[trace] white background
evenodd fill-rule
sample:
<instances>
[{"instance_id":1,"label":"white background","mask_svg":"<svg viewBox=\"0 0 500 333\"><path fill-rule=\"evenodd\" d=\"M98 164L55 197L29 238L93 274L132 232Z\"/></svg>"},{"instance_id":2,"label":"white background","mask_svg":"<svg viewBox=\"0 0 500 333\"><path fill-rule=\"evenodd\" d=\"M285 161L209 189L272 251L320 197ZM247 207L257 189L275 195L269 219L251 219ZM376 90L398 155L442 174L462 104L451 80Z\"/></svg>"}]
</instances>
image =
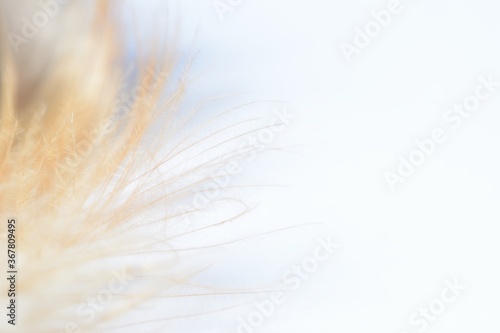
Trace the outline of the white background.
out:
<instances>
[{"instance_id":1,"label":"white background","mask_svg":"<svg viewBox=\"0 0 500 333\"><path fill-rule=\"evenodd\" d=\"M316 234L331 235L342 247L296 291L287 294L287 300L254 332L375 333L418 332L419 327L410 325L409 320L413 313L440 296L447 279L456 279L468 288L427 327L426 332L482 332L498 330L500 282L498 232L500 191L499 126L500 88L454 131L443 119L446 110L475 92L479 76L492 76L500 81L500 36L499 5L495 1L409 0L401 2L404 9L348 64L340 49L341 42L353 43L356 27L362 28L372 20L371 11L386 8L388 1L274 0L257 1L243 0L221 20L211 0L182 2L175 17L182 28L181 46L188 57L199 51L192 72L201 75L193 89L201 96L244 93L248 95L233 103L269 99L287 101L297 116L280 141L292 153L257 162L246 169L246 177L252 178L254 174L291 185L285 189L262 190L259 195L260 206L253 221L268 230L287 225L319 223L323 226L286 232L234 247L207 278L223 285L220 281L250 283L254 286L277 281L290 266L310 256L316 245ZM445 128L449 138L392 193L384 178L385 172L396 172L399 156L408 157L416 148L414 141L428 138L436 127ZM237 332L238 316L245 317L254 310L250 307L206 320L195 332ZM150 8L157 8L157 2L140 3L145 15L151 15Z\"/></svg>"}]
</instances>

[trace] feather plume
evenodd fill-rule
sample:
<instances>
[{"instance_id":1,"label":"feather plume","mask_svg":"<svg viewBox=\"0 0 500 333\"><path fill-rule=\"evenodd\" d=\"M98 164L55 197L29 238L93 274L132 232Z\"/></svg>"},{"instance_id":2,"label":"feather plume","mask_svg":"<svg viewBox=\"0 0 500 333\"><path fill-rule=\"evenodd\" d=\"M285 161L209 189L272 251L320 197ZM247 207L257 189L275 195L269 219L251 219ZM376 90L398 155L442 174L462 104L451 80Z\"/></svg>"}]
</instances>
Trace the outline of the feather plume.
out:
<instances>
[{"instance_id":1,"label":"feather plume","mask_svg":"<svg viewBox=\"0 0 500 333\"><path fill-rule=\"evenodd\" d=\"M214 122L193 126L192 114L178 114L187 82L186 75L174 80L175 54L151 48L128 70L124 41L108 1L70 2L62 1L44 1L53 5L45 11L49 24L36 28L43 23L29 21L22 27L11 17L44 20L39 3L2 1L0 72L0 217L5 227L12 220L12 230L1 227L0 244L7 246L9 238L15 238L15 261L17 300L16 332L43 333L76 332L137 331L137 325L167 321L171 318L193 315L181 311L173 315L163 312L145 315L144 306L156 300L175 297L217 295L220 291L190 282L190 277L206 268L194 259L194 252L218 243L208 241L204 244L189 242L188 237L234 220L248 209L240 200L228 197L212 200L210 210L220 202L233 209L223 218L204 215L202 219L191 218L201 208L190 204L199 186L215 178L217 168L241 154L230 140L248 134L254 124L248 121L227 123L216 130L208 130ZM8 304L7 293L2 291L0 298L2 304Z\"/></svg>"}]
</instances>

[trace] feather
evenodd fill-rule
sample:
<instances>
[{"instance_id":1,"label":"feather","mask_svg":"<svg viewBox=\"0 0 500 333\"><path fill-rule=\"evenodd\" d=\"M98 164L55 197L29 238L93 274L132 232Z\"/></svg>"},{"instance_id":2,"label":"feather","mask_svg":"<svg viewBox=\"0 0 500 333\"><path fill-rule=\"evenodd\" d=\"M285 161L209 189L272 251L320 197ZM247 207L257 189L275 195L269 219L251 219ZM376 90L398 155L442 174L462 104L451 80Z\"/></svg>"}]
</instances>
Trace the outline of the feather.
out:
<instances>
[{"instance_id":1,"label":"feather","mask_svg":"<svg viewBox=\"0 0 500 333\"><path fill-rule=\"evenodd\" d=\"M6 247L10 238L15 238L15 272L16 306L14 322L19 332L40 333L78 332L125 331L136 331L138 325L192 315L188 310L173 314L144 311L145 306L155 301L184 296L218 295L222 291L191 282L190 278L208 266L194 252L216 245L217 241L200 244L198 238L189 238L214 227L232 221L249 209L240 200L223 196L200 205L192 205L193 197L200 193L200 186L216 178L218 168L242 153L235 148L233 139L249 133L255 124L245 121L226 124L213 131L209 121L193 127L191 114L178 114L187 82L185 74L178 80L174 80L175 53L155 52L154 46L128 71L124 42L108 1L71 2L54 0L41 2L50 7L39 8L39 3L2 1L2 31L0 67L0 218L5 227L10 220L13 228L1 228L0 243ZM222 203L232 209L224 218L204 216L200 219L192 218L204 207L209 210ZM9 304L7 293L1 292L1 304ZM25 17L20 26L14 17Z\"/></svg>"}]
</instances>

